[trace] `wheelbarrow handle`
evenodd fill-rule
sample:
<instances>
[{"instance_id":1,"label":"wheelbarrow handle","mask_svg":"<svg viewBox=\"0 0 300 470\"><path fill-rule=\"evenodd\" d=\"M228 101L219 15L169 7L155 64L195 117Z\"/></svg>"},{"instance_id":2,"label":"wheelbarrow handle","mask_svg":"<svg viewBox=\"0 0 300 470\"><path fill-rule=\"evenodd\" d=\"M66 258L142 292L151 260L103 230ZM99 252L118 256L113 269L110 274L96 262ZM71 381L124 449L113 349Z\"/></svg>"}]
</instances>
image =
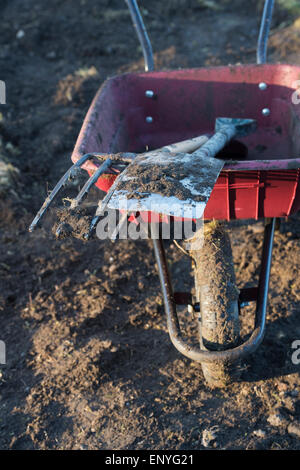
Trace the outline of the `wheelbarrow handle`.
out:
<instances>
[{"instance_id":1,"label":"wheelbarrow handle","mask_svg":"<svg viewBox=\"0 0 300 470\"><path fill-rule=\"evenodd\" d=\"M136 0L125 0L128 6L135 29L143 51L145 66L145 71L150 71L154 70L154 64L152 46L148 35ZM267 57L267 47L274 4L274 0L265 0L260 29L257 47L257 63L262 64L266 63Z\"/></svg>"},{"instance_id":2,"label":"wheelbarrow handle","mask_svg":"<svg viewBox=\"0 0 300 470\"><path fill-rule=\"evenodd\" d=\"M270 29L272 17L274 4L274 0L265 0L259 35L257 47L257 64L265 64L267 59L267 48L268 40Z\"/></svg>"},{"instance_id":3,"label":"wheelbarrow handle","mask_svg":"<svg viewBox=\"0 0 300 470\"><path fill-rule=\"evenodd\" d=\"M151 43L144 23L136 0L125 0L128 6L133 23L139 40L141 45L144 57L145 65L145 71L154 71L154 66L153 53Z\"/></svg>"}]
</instances>

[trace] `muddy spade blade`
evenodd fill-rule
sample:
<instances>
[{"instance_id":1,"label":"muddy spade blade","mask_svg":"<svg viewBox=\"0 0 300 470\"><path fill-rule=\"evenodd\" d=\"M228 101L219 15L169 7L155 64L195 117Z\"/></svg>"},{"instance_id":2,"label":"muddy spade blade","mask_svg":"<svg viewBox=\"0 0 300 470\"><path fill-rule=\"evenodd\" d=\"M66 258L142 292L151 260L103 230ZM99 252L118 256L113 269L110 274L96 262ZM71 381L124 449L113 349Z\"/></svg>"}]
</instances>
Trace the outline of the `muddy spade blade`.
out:
<instances>
[{"instance_id":1,"label":"muddy spade blade","mask_svg":"<svg viewBox=\"0 0 300 470\"><path fill-rule=\"evenodd\" d=\"M224 161L213 157L224 148L229 141L236 136L245 136L254 130L256 126L254 120L246 119L218 118L216 122L216 132L202 147L191 154L183 153L170 154L162 150L138 156L126 169L117 180L106 197L108 207L131 212L144 211L150 211L180 217L197 219L202 217L205 208L218 177L224 165Z\"/></svg>"},{"instance_id":2,"label":"muddy spade blade","mask_svg":"<svg viewBox=\"0 0 300 470\"><path fill-rule=\"evenodd\" d=\"M108 203L109 208L133 212L148 211L186 218L201 218L208 200L224 163L220 160L201 156L194 158L192 154L179 153L174 155L159 153L134 164L128 170L116 187Z\"/></svg>"}]
</instances>

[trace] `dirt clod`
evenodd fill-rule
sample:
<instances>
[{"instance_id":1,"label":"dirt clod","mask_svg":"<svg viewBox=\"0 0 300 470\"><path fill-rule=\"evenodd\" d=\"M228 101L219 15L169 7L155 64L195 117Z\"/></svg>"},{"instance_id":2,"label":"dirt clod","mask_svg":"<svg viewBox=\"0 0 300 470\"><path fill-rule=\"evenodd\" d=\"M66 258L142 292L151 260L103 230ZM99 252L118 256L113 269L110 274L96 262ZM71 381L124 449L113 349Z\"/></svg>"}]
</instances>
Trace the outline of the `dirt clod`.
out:
<instances>
[{"instance_id":1,"label":"dirt clod","mask_svg":"<svg viewBox=\"0 0 300 470\"><path fill-rule=\"evenodd\" d=\"M201 442L202 444L205 448L212 447L217 447L218 445L217 441L217 437L219 429L218 427L212 427L214 428L206 429L202 432L202 438Z\"/></svg>"},{"instance_id":2,"label":"dirt clod","mask_svg":"<svg viewBox=\"0 0 300 470\"><path fill-rule=\"evenodd\" d=\"M72 210L67 208L57 210L57 221L53 226L52 231L54 235L58 238L62 239L71 236L86 241L86 235L89 231L89 229L92 218L93 211L86 208L78 207Z\"/></svg>"},{"instance_id":3,"label":"dirt clod","mask_svg":"<svg viewBox=\"0 0 300 470\"><path fill-rule=\"evenodd\" d=\"M142 155L137 158L134 163L127 168L127 173L126 178L121 181L117 189L121 191L126 191L128 199L134 198L139 199L151 194L157 194L166 197L175 197L181 201L192 200L199 202L208 201L207 189L213 187L220 170L224 164L220 160L212 159L202 163L188 154L181 154L173 155L168 152L164 153L158 152L150 157L146 155ZM188 180L188 184L184 183Z\"/></svg>"},{"instance_id":4,"label":"dirt clod","mask_svg":"<svg viewBox=\"0 0 300 470\"><path fill-rule=\"evenodd\" d=\"M274 412L276 413L272 413L267 419L268 423L272 426L279 427L283 426L287 424L287 420L284 418L280 412Z\"/></svg>"},{"instance_id":5,"label":"dirt clod","mask_svg":"<svg viewBox=\"0 0 300 470\"><path fill-rule=\"evenodd\" d=\"M289 424L287 429L289 434L299 439L300 437L300 423L294 423L294 422Z\"/></svg>"}]
</instances>

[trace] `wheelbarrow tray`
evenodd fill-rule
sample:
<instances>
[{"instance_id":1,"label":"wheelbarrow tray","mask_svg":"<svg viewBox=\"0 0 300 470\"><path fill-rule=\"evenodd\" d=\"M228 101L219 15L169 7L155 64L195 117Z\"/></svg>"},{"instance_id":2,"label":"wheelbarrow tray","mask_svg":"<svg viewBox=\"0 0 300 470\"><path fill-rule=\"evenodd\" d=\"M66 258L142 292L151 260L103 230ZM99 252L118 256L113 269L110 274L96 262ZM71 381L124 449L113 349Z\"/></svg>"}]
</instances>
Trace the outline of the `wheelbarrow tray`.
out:
<instances>
[{"instance_id":1,"label":"wheelbarrow tray","mask_svg":"<svg viewBox=\"0 0 300 470\"><path fill-rule=\"evenodd\" d=\"M105 153L130 152L142 152L213 131L216 117L220 116L256 119L258 124L257 132L239 140L249 148L246 159L227 156L225 166L216 183L204 213L205 219L234 219L268 217L285 217L300 210L299 172L300 168L300 105L294 104L292 99L300 74L300 66L277 65L246 65L126 74L111 78L105 82L96 95L86 116L72 155L72 161L76 162L82 155L92 152ZM95 185L107 192L116 176L112 174L104 174ZM91 174L97 169L97 163L89 162L82 166ZM270 108L270 116L262 115L263 108ZM154 91L154 97L150 98L145 95L146 90ZM263 81L268 87L262 91L258 85Z\"/></svg>"}]
</instances>

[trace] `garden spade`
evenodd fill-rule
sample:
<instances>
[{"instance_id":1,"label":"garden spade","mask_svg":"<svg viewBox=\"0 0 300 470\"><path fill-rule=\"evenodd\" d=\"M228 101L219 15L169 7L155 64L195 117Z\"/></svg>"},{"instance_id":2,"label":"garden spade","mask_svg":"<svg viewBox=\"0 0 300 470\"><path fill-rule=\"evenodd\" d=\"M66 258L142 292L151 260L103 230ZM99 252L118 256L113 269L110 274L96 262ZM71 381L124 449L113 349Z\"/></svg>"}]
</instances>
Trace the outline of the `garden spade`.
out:
<instances>
[{"instance_id":1,"label":"garden spade","mask_svg":"<svg viewBox=\"0 0 300 470\"><path fill-rule=\"evenodd\" d=\"M256 129L256 121L252 119L222 118L216 118L215 133L197 150L192 153L184 153L170 147L164 148L137 156L118 177L97 209L97 214L101 215L106 207L133 212L149 211L178 217L198 219L202 217L205 208L218 177L224 165L224 160L214 158L234 137L246 136Z\"/></svg>"}]
</instances>

